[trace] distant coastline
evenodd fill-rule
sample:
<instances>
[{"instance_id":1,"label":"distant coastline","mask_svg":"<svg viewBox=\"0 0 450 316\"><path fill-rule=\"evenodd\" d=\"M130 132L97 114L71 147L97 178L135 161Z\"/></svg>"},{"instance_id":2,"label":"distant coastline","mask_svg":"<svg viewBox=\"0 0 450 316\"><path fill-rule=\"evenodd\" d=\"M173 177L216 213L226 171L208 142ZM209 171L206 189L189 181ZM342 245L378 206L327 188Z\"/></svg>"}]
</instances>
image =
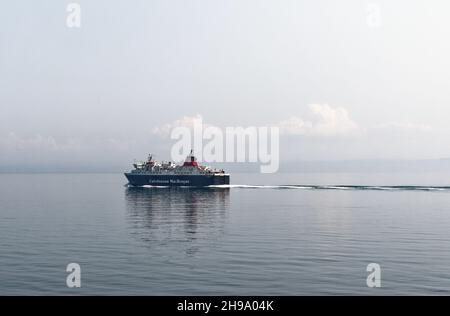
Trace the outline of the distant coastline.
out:
<instances>
[{"instance_id":1,"label":"distant coastline","mask_svg":"<svg viewBox=\"0 0 450 316\"><path fill-rule=\"evenodd\" d=\"M308 160L288 161L280 162L280 173L288 172L309 173L357 173L362 172L366 173L379 172L450 172L450 158L443 158L441 159L431 159L413 160L391 159L343 160L322 160L314 161ZM0 173L121 173L127 171L129 168L128 162L122 164L106 163L101 166L94 164L65 163L46 165L25 165L21 164L17 165L0 165ZM216 168L225 168L231 172L250 173L259 173L259 164L255 163L212 163Z\"/></svg>"}]
</instances>

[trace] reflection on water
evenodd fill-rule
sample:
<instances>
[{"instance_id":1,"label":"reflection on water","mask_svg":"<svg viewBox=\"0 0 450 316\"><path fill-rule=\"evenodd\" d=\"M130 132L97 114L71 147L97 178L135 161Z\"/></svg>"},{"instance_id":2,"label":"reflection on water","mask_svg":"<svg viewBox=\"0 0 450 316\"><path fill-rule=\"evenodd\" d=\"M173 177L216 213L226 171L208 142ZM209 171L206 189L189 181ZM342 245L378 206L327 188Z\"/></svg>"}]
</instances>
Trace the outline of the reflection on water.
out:
<instances>
[{"instance_id":1,"label":"reflection on water","mask_svg":"<svg viewBox=\"0 0 450 316\"><path fill-rule=\"evenodd\" d=\"M147 247L162 246L170 242L172 246L174 242L189 243L185 249L188 253L194 252L202 241L207 241L220 236L223 232L223 226L229 206L229 189L169 188L141 188L131 187L126 189L125 193L127 212L132 235L143 242Z\"/></svg>"}]
</instances>

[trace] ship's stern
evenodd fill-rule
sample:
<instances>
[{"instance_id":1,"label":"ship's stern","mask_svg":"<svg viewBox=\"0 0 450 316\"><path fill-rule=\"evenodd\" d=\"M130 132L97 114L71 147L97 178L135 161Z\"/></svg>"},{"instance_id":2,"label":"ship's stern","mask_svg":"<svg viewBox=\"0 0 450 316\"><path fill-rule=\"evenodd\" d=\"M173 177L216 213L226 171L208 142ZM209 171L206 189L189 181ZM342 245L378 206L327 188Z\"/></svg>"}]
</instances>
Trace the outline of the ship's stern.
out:
<instances>
[{"instance_id":1,"label":"ship's stern","mask_svg":"<svg viewBox=\"0 0 450 316\"><path fill-rule=\"evenodd\" d=\"M220 175L215 175L213 179L214 181L213 185L229 185L230 183L230 175L228 174L222 174Z\"/></svg>"}]
</instances>

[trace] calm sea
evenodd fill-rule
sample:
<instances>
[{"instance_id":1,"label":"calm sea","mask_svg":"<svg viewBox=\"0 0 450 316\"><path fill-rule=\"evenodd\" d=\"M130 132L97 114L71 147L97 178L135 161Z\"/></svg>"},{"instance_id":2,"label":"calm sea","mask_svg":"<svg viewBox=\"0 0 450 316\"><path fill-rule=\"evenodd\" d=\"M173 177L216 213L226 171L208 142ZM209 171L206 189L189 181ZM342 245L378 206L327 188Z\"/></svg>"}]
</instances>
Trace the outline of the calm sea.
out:
<instances>
[{"instance_id":1,"label":"calm sea","mask_svg":"<svg viewBox=\"0 0 450 316\"><path fill-rule=\"evenodd\" d=\"M0 294L60 294L226 295L399 294L450 294L450 176L442 174L237 174L232 176L232 185L228 188L188 189L152 188L127 188L122 174L0 174ZM67 288L66 283L66 265L77 262L81 268L81 288ZM381 268L381 288L369 288L366 284L368 263L378 263Z\"/></svg>"}]
</instances>

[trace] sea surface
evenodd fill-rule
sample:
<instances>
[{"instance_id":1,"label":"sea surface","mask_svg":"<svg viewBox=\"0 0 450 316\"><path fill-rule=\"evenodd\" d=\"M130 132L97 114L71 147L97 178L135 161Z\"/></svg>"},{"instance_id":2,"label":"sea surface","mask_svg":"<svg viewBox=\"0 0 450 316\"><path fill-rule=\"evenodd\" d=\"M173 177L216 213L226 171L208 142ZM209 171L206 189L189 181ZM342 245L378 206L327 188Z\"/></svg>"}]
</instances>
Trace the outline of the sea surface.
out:
<instances>
[{"instance_id":1,"label":"sea surface","mask_svg":"<svg viewBox=\"0 0 450 316\"><path fill-rule=\"evenodd\" d=\"M281 173L272 175L254 174L232 174L232 186L205 189L152 187L128 188L123 174L0 174L0 294L106 295L344 295L416 294L421 295L450 294L450 176L446 174L381 174L319 174L313 173L295 174ZM66 267L69 263L77 263L81 268L81 288L68 288ZM368 263L378 263L381 269L381 288L368 288L366 281L369 274L366 270Z\"/></svg>"}]
</instances>

